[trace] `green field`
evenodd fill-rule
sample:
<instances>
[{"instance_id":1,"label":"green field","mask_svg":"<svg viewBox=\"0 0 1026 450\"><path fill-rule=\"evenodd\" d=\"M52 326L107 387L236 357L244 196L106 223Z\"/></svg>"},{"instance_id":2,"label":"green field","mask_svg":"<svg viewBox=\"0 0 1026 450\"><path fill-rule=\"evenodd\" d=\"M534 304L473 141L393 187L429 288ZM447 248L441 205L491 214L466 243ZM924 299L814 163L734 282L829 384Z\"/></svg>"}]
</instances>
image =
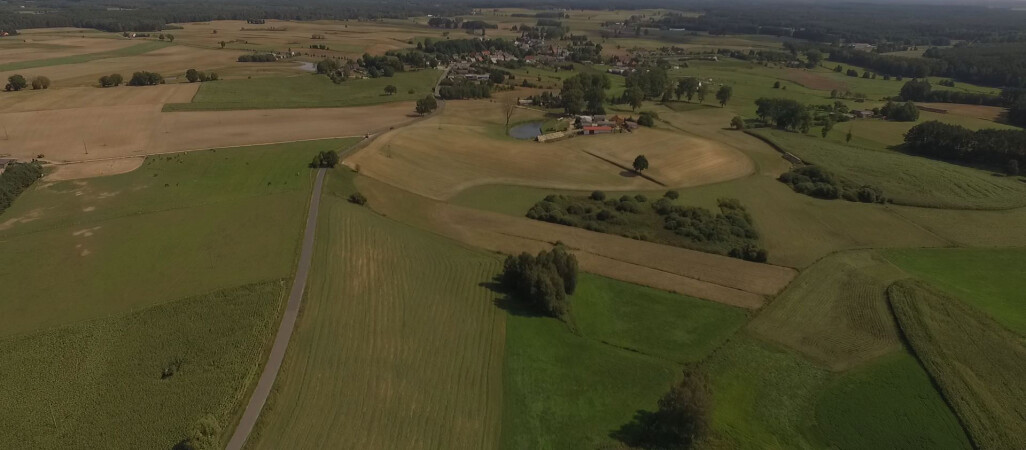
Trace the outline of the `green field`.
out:
<instances>
[{"instance_id":1,"label":"green field","mask_svg":"<svg viewBox=\"0 0 1026 450\"><path fill-rule=\"evenodd\" d=\"M427 69L410 72L398 72L392 77L353 79L336 85L326 76L310 74L286 77L261 77L249 79L234 79L202 84L191 103L172 103L164 105L164 111L188 111L299 108L326 108L371 105L392 102L417 100L431 94L436 83L441 75L441 71ZM397 94L385 95L384 88L389 85L397 86Z\"/></svg>"},{"instance_id":2,"label":"green field","mask_svg":"<svg viewBox=\"0 0 1026 450\"><path fill-rule=\"evenodd\" d=\"M279 309L288 284L278 280L199 295L136 312L0 339L0 377L4 393L0 398L4 419L0 429L0 448L79 448L97 445L108 448L171 448L187 437L199 419L211 414L229 435L236 411L245 403L247 393L257 378L268 335L276 328ZM164 370L179 361L178 370L165 378Z\"/></svg>"},{"instance_id":3,"label":"green field","mask_svg":"<svg viewBox=\"0 0 1026 450\"><path fill-rule=\"evenodd\" d=\"M844 369L899 348L901 344L893 318L888 307L886 292L891 283L906 276L903 272L872 251L855 251L830 255L802 272L792 284L752 320L748 328L755 334L765 339L786 345L799 351L811 359L834 369Z\"/></svg>"},{"instance_id":4,"label":"green field","mask_svg":"<svg viewBox=\"0 0 1026 450\"><path fill-rule=\"evenodd\" d=\"M1007 330L981 312L920 282L905 281L894 284L889 290L889 297L904 336L964 425L978 448L1026 448L1026 386L1021 375L1026 369L1026 347L1021 337Z\"/></svg>"},{"instance_id":5,"label":"green field","mask_svg":"<svg viewBox=\"0 0 1026 450\"><path fill-rule=\"evenodd\" d=\"M828 448L841 449L966 449L972 448L957 419L933 386L927 374L914 357L902 351L881 358L868 365L847 372L828 384L816 403L816 432Z\"/></svg>"},{"instance_id":6,"label":"green field","mask_svg":"<svg viewBox=\"0 0 1026 450\"><path fill-rule=\"evenodd\" d=\"M486 286L502 266L496 257L462 248L448 240L387 219L342 199L353 191L350 173L333 172L321 205L314 256L303 309L269 408L261 417L257 435L251 438L252 448L495 448L498 444L502 405L502 370L505 316L495 305L497 294Z\"/></svg>"},{"instance_id":7,"label":"green field","mask_svg":"<svg viewBox=\"0 0 1026 450\"><path fill-rule=\"evenodd\" d=\"M892 250L885 253L886 258L909 273L941 289L989 315L992 319L1022 336L1026 336L1026 309L1023 300L1023 294L1026 290L1026 249L915 249L911 250Z\"/></svg>"},{"instance_id":8,"label":"green field","mask_svg":"<svg viewBox=\"0 0 1026 450\"><path fill-rule=\"evenodd\" d=\"M305 166L317 151L351 145L354 140L329 140L196 152L148 158L141 169L121 175L55 183L38 182L4 213L0 241L0 294L0 337L87 320L116 315L177 299L225 288L291 276L298 247L314 173Z\"/></svg>"},{"instance_id":9,"label":"green field","mask_svg":"<svg viewBox=\"0 0 1026 450\"><path fill-rule=\"evenodd\" d=\"M567 325L553 318L533 316L513 306L507 319L503 437L503 448L594 448L617 443L610 435L631 422L638 410L653 411L657 400L680 374L680 361L697 361L722 343L745 319L744 313L733 308L582 273L572 301L572 314L580 334L573 333Z\"/></svg>"},{"instance_id":10,"label":"green field","mask_svg":"<svg viewBox=\"0 0 1026 450\"><path fill-rule=\"evenodd\" d=\"M0 72L17 70L21 70L58 65L72 64L76 64L103 59L141 55L170 45L161 41L152 41L137 44L123 48L109 51L52 58L8 63L4 64L0 64Z\"/></svg>"},{"instance_id":11,"label":"green field","mask_svg":"<svg viewBox=\"0 0 1026 450\"><path fill-rule=\"evenodd\" d=\"M795 154L805 162L818 165L855 185L871 185L882 189L885 196L898 204L927 207L966 209L999 209L1026 206L1026 184L1013 177L995 176L990 172L920 157L911 156L888 150L875 150L846 146L814 137L774 129L757 129L752 132L770 140L780 147Z\"/></svg>"}]
</instances>

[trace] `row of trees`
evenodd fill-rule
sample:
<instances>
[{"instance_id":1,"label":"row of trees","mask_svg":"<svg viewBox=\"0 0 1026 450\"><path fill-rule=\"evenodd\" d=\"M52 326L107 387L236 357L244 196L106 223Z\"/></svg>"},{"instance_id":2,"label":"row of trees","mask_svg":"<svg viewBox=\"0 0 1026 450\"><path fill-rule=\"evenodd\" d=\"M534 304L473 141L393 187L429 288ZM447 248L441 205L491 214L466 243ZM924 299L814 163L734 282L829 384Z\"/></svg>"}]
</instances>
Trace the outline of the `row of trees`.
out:
<instances>
[{"instance_id":1,"label":"row of trees","mask_svg":"<svg viewBox=\"0 0 1026 450\"><path fill-rule=\"evenodd\" d=\"M101 76L98 81L100 86L105 88L110 87L120 86L124 81L122 75L116 73L114 74Z\"/></svg>"},{"instance_id":2,"label":"row of trees","mask_svg":"<svg viewBox=\"0 0 1026 450\"><path fill-rule=\"evenodd\" d=\"M476 83L463 80L455 81L445 80L439 88L439 96L443 99L466 99L491 98L491 91L492 87L490 82Z\"/></svg>"},{"instance_id":3,"label":"row of trees","mask_svg":"<svg viewBox=\"0 0 1026 450\"><path fill-rule=\"evenodd\" d=\"M778 128L807 133L813 124L813 116L811 111L803 104L793 99L779 98L760 98L756 101L757 109L756 113L763 122L769 123L774 125Z\"/></svg>"},{"instance_id":4,"label":"row of trees","mask_svg":"<svg viewBox=\"0 0 1026 450\"><path fill-rule=\"evenodd\" d=\"M974 93L949 90L933 90L931 83L926 79L913 79L905 83L902 87L899 93L899 99L906 101L933 102L972 104L992 106L1004 106L1009 102L1003 96L980 93Z\"/></svg>"},{"instance_id":5,"label":"row of trees","mask_svg":"<svg viewBox=\"0 0 1026 450\"><path fill-rule=\"evenodd\" d=\"M188 69L185 74L187 81L191 83L198 82L217 81L219 78L218 74L214 72L207 73L202 71L198 71L195 69Z\"/></svg>"},{"instance_id":6,"label":"row of trees","mask_svg":"<svg viewBox=\"0 0 1026 450\"><path fill-rule=\"evenodd\" d=\"M28 88L30 85L33 90L49 89L51 83L50 78L43 76L34 77L30 84L26 78L18 73L9 77L6 85L5 86L5 91L19 91Z\"/></svg>"},{"instance_id":7,"label":"row of trees","mask_svg":"<svg viewBox=\"0 0 1026 450\"><path fill-rule=\"evenodd\" d=\"M905 135L904 141L907 151L933 158L976 164L984 164L996 167L1002 167L1010 174L1019 174L1019 168L1026 164L1026 131L988 129L973 131L959 125L948 124L936 121L927 121L911 128Z\"/></svg>"},{"instance_id":8,"label":"row of trees","mask_svg":"<svg viewBox=\"0 0 1026 450\"><path fill-rule=\"evenodd\" d=\"M897 103L889 101L880 109L880 114L884 115L889 120L901 122L913 122L919 120L919 110L912 101L901 103Z\"/></svg>"},{"instance_id":9,"label":"row of trees","mask_svg":"<svg viewBox=\"0 0 1026 450\"><path fill-rule=\"evenodd\" d=\"M20 194L42 176L42 165L36 161L26 163L13 163L7 166L6 170L0 174L0 215L6 210Z\"/></svg>"},{"instance_id":10,"label":"row of trees","mask_svg":"<svg viewBox=\"0 0 1026 450\"><path fill-rule=\"evenodd\" d=\"M158 73L145 71L140 71L138 72L134 72L128 83L131 86L150 86L164 84L165 81L162 75Z\"/></svg>"},{"instance_id":11,"label":"row of trees","mask_svg":"<svg viewBox=\"0 0 1026 450\"><path fill-rule=\"evenodd\" d=\"M558 245L550 251L542 251L533 256L525 252L517 256L507 256L501 278L503 287L540 314L548 315L565 321L569 321L570 305L567 295L572 295L576 288L578 273L578 263L576 257L560 245Z\"/></svg>"},{"instance_id":12,"label":"row of trees","mask_svg":"<svg viewBox=\"0 0 1026 450\"><path fill-rule=\"evenodd\" d=\"M872 186L851 186L843 182L831 173L821 167L813 165L808 165L795 168L781 175L778 179L789 186L796 192L816 198L827 199L842 199L855 202L872 203L882 203L886 200L881 190Z\"/></svg>"},{"instance_id":13,"label":"row of trees","mask_svg":"<svg viewBox=\"0 0 1026 450\"><path fill-rule=\"evenodd\" d=\"M277 57L273 54L269 53L256 53L250 54L240 55L237 60L240 62L273 62L277 61Z\"/></svg>"}]
</instances>

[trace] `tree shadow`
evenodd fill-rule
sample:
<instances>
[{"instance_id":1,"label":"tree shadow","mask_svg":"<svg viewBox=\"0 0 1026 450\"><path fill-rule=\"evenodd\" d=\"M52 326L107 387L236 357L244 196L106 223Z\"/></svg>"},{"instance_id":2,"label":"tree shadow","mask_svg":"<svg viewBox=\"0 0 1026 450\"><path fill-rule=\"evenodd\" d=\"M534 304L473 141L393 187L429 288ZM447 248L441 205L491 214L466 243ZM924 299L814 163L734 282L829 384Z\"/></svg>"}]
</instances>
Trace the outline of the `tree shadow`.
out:
<instances>
[{"instance_id":1,"label":"tree shadow","mask_svg":"<svg viewBox=\"0 0 1026 450\"><path fill-rule=\"evenodd\" d=\"M632 448L649 449L660 449L667 448L666 441L659 436L656 425L656 415L653 411L637 410L632 421L609 433L609 437L615 439Z\"/></svg>"},{"instance_id":2,"label":"tree shadow","mask_svg":"<svg viewBox=\"0 0 1026 450\"><path fill-rule=\"evenodd\" d=\"M493 304L503 310L515 316L524 317L542 317L544 316L510 293L504 288L501 282L501 275L496 275L492 280L479 283L478 286L483 287L493 292L496 296L493 300Z\"/></svg>"}]
</instances>

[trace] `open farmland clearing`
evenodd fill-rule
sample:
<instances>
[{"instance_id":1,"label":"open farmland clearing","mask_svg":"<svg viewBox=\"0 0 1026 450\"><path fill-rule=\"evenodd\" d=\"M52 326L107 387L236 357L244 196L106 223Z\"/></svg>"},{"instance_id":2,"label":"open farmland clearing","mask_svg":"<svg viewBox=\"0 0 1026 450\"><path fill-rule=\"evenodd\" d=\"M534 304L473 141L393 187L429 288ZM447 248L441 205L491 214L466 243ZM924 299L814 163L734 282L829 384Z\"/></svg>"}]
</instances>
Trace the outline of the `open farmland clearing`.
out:
<instances>
[{"instance_id":1,"label":"open farmland clearing","mask_svg":"<svg viewBox=\"0 0 1026 450\"><path fill-rule=\"evenodd\" d=\"M105 39L93 38L86 35L78 36L23 34L20 40L4 40L0 45L0 70L11 64L41 60L39 55L44 54L46 59L52 59L110 52L131 47L141 42L124 39Z\"/></svg>"}]
</instances>

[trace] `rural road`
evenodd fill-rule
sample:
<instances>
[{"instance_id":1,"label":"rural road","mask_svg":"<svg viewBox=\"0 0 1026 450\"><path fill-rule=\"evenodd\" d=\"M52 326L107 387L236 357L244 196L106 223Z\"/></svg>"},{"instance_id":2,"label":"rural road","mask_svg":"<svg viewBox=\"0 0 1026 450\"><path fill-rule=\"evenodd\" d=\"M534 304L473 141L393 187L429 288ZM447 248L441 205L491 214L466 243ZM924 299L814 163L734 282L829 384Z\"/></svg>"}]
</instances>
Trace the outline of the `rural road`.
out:
<instances>
[{"instance_id":1,"label":"rural road","mask_svg":"<svg viewBox=\"0 0 1026 450\"><path fill-rule=\"evenodd\" d=\"M315 231L325 170L324 168L318 170L310 204L301 250L300 258L284 314L265 366L257 385L235 430L226 448L228 450L241 450L252 432L274 384L282 364L298 315L312 258Z\"/></svg>"}]
</instances>

